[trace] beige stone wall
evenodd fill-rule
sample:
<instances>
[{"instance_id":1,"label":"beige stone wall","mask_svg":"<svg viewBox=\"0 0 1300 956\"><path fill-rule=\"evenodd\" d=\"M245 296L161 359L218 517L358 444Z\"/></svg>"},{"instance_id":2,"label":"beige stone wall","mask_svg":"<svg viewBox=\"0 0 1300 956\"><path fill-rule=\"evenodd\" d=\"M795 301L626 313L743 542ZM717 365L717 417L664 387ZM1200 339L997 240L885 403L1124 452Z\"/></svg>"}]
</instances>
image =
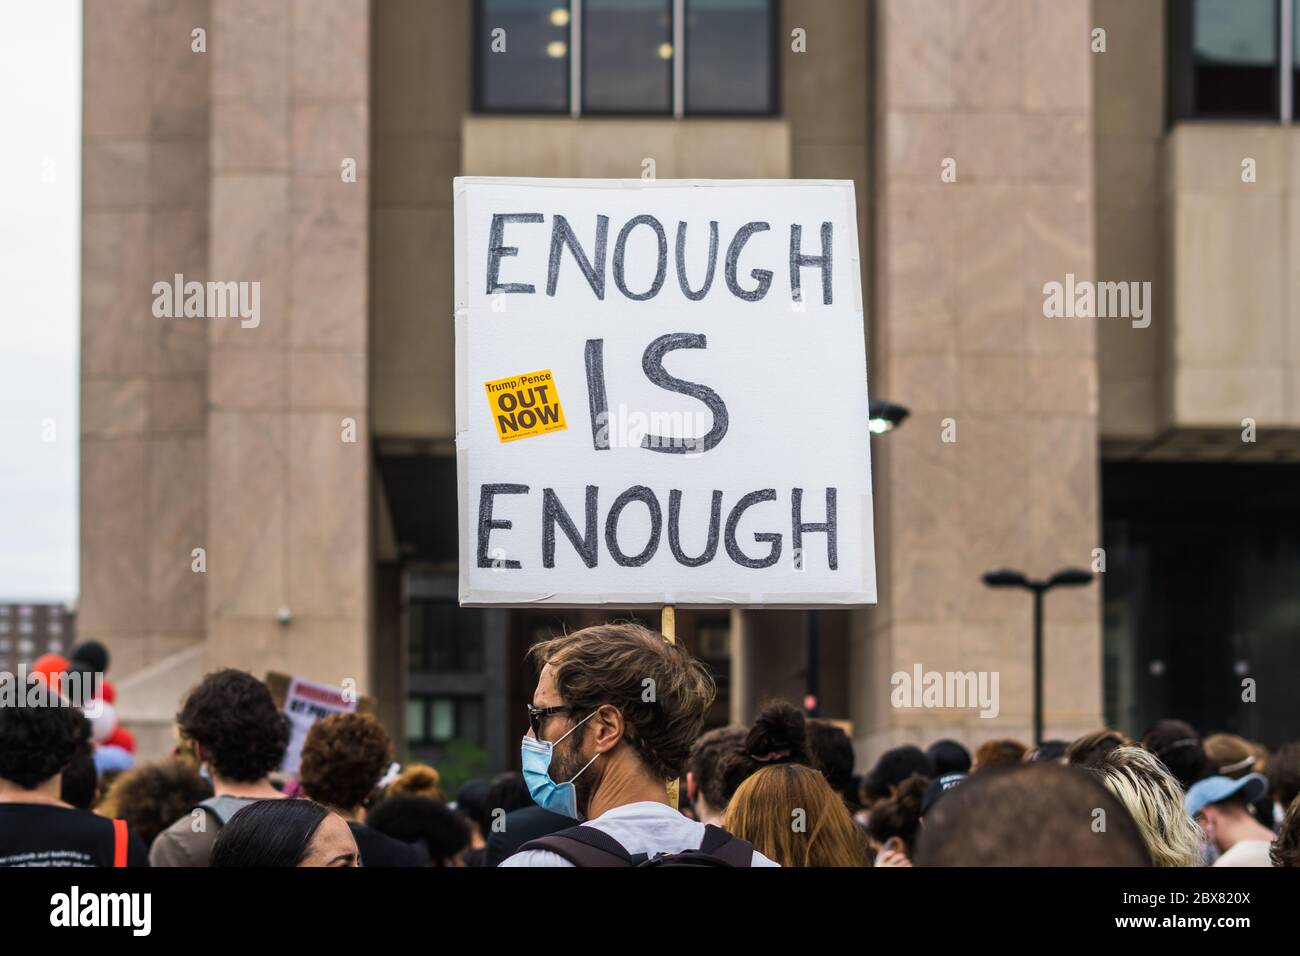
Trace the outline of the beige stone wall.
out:
<instances>
[{"instance_id":1,"label":"beige stone wall","mask_svg":"<svg viewBox=\"0 0 1300 956\"><path fill-rule=\"evenodd\" d=\"M85 3L84 58L81 554L80 636L109 644L125 721L138 733L141 756L156 756L170 744L170 719L180 698L204 670L221 666L284 670L333 682L350 676L367 689L370 619L368 304L369 0L122 0ZM180 273L186 281L259 282L261 319L257 328L241 328L238 318L155 318L152 285ZM358 182L343 183L340 163L347 157L358 163ZM193 549L205 548L207 573L192 571ZM342 419L356 420L356 443L342 441ZM205 30L206 52L191 49L194 29ZM275 623L282 605L295 615L288 627Z\"/></svg>"},{"instance_id":2,"label":"beige stone wall","mask_svg":"<svg viewBox=\"0 0 1300 956\"><path fill-rule=\"evenodd\" d=\"M1165 413L1172 427L1241 429L1243 418L1253 418L1260 428L1300 428L1300 256L1300 216L1300 135L1287 126L1191 123L1176 126L1166 139L1164 157L1169 296L1175 317L1166 342ZM1243 160L1255 160L1256 182L1242 182Z\"/></svg>"},{"instance_id":3,"label":"beige stone wall","mask_svg":"<svg viewBox=\"0 0 1300 956\"><path fill-rule=\"evenodd\" d=\"M368 0L307 0L270 4L254 0L212 0L212 125L211 274L215 279L260 281L262 317L256 329L229 322L209 325L208 664L280 671L331 682L352 678L363 693L368 686L370 607L370 436L368 410L370 7ZM341 176L345 160L355 160L356 182ZM292 610L291 625L276 622L280 606ZM354 441L346 440L347 421L354 423Z\"/></svg>"},{"instance_id":4,"label":"beige stone wall","mask_svg":"<svg viewBox=\"0 0 1300 956\"><path fill-rule=\"evenodd\" d=\"M637 119L586 117L577 119L466 115L462 128L462 169L465 175L498 176L535 176L569 178L641 178L645 162L653 159L656 178L784 178L790 175L790 139L788 125L780 119L726 120L653 118Z\"/></svg>"},{"instance_id":5,"label":"beige stone wall","mask_svg":"<svg viewBox=\"0 0 1300 956\"><path fill-rule=\"evenodd\" d=\"M1163 199L1161 157L1165 126L1165 4L1148 0L1094 0L1093 24L1106 30L1106 52L1090 56L1093 81L1096 225L1096 277L1103 281L1153 282L1153 313L1150 328L1138 329L1120 319L1097 320L1100 413L1099 426L1103 439L1133 442L1152 439L1165 428L1161 384L1165 338L1174 316L1170 287L1164 282Z\"/></svg>"},{"instance_id":6,"label":"beige stone wall","mask_svg":"<svg viewBox=\"0 0 1300 956\"><path fill-rule=\"evenodd\" d=\"M643 158L655 157L657 176L849 178L857 185L872 394L911 406L905 427L873 442L881 606L853 616L848 691L853 719L863 760L904 737L1029 735L1029 596L985 590L977 578L989 565L1009 564L1037 574L1086 562L1099 541L1096 469L1098 425L1122 433L1149 428L1154 339L1042 318L1042 284L1068 273L1109 279L1113 268L1149 270L1162 200L1153 197L1161 109L1152 98L1158 62L1137 38L1159 15L1116 0L1005 0L827 0L783 6L780 118L756 120L515 119L471 116L470 3L415 0L126 0L86 6L82 635L108 640L118 654L115 677L134 671L163 696L143 708L160 720L203 663L284 669L327 680L368 678L373 526L370 439L446 440L453 435L452 178L459 173L639 177ZM1100 718L1100 632L1095 588L1048 597L1048 732L1066 737ZM928 669L999 670L1003 705L1001 720L891 709L889 675L918 661ZM187 276L262 282L260 328L152 319L148 286L180 270ZM740 683L754 692L800 686L801 642L786 619L740 624ZM1110 30L1106 75L1086 45L1095 18ZM207 23L209 54L189 53L189 29ZM190 548L207 547L208 574L190 574ZM341 158L358 160L359 183L340 182ZM958 183L939 182L943 158L958 160ZM808 52L789 51L790 30L806 30ZM356 418L357 443L340 441L342 418ZM945 417L957 420L958 442L939 441ZM281 604L296 615L288 629L274 622Z\"/></svg>"},{"instance_id":7,"label":"beige stone wall","mask_svg":"<svg viewBox=\"0 0 1300 956\"><path fill-rule=\"evenodd\" d=\"M209 0L124 0L113 3L86 2L84 11L81 416L81 518L79 638L105 641L114 655L109 677L119 683L146 665L202 641L205 631L205 576L191 572L191 550L206 543L206 435L207 331L201 319L154 318L152 284L179 274L202 281L207 275L209 200L209 58L191 53L190 30L209 19Z\"/></svg>"},{"instance_id":8,"label":"beige stone wall","mask_svg":"<svg viewBox=\"0 0 1300 956\"><path fill-rule=\"evenodd\" d=\"M979 575L1000 564L1042 576L1066 565L1088 566L1092 548L1099 546L1097 468L1097 348L1093 323L1044 319L1042 284L1094 271L1091 55L1088 46L1092 6L1085 0L879 0L876 30L876 176L875 393L910 406L913 415L902 428L873 442L881 605L861 618L854 636L854 720L860 757L867 759L897 742L951 735L971 743L1001 735L1031 736L1030 595L984 588ZM1101 708L1101 644L1098 589L1057 590L1047 598L1045 699L1047 735L1067 737L1098 724ZM889 675L918 663L930 671L999 671L1002 715L989 721L972 712L891 708ZM957 182L940 181L943 159L956 159ZM942 442L943 419L956 422L956 442Z\"/></svg>"}]
</instances>

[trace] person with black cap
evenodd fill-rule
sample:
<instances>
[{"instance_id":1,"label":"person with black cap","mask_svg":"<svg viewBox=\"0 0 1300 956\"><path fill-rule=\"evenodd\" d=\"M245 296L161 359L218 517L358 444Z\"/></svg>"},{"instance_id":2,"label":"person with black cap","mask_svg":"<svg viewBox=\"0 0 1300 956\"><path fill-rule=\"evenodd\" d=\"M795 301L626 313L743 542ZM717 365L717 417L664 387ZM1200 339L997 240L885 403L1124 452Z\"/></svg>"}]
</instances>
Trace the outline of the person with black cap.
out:
<instances>
[{"instance_id":1,"label":"person with black cap","mask_svg":"<svg viewBox=\"0 0 1300 956\"><path fill-rule=\"evenodd\" d=\"M931 808L945 792L958 786L969 779L968 774L963 772L954 772L944 774L933 779L927 786L922 796L920 810L922 822Z\"/></svg>"},{"instance_id":2,"label":"person with black cap","mask_svg":"<svg viewBox=\"0 0 1300 956\"><path fill-rule=\"evenodd\" d=\"M943 739L932 743L925 753L930 761L936 779L952 773L968 774L971 768L972 760L970 752L959 742L949 739Z\"/></svg>"}]
</instances>

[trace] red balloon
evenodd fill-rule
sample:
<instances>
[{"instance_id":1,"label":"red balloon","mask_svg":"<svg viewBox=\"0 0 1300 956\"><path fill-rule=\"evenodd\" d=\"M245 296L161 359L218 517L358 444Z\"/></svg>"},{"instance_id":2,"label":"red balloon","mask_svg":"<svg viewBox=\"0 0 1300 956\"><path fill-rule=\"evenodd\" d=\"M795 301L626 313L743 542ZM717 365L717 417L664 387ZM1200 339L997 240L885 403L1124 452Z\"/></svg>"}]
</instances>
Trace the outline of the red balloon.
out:
<instances>
[{"instance_id":1,"label":"red balloon","mask_svg":"<svg viewBox=\"0 0 1300 956\"><path fill-rule=\"evenodd\" d=\"M51 677L66 673L70 663L67 658L52 653L48 653L36 659L31 666L30 673L37 675L43 683L49 686ZM62 692L61 685L56 681L55 688Z\"/></svg>"},{"instance_id":2,"label":"red balloon","mask_svg":"<svg viewBox=\"0 0 1300 956\"><path fill-rule=\"evenodd\" d=\"M130 753L134 753L136 748L136 740L132 732L119 724L113 734L101 742L101 746L118 746Z\"/></svg>"},{"instance_id":3,"label":"red balloon","mask_svg":"<svg viewBox=\"0 0 1300 956\"><path fill-rule=\"evenodd\" d=\"M114 685L105 678L102 682L101 698L107 703L114 704L116 699L116 691Z\"/></svg>"}]
</instances>

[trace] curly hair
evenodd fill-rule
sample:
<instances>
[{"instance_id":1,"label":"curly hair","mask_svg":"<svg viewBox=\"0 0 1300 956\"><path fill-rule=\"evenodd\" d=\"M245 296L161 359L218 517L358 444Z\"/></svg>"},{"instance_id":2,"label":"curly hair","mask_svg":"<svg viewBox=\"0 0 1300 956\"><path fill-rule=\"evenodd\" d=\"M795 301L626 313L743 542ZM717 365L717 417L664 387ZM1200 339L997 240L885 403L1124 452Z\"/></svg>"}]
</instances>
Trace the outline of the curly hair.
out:
<instances>
[{"instance_id":1,"label":"curly hair","mask_svg":"<svg viewBox=\"0 0 1300 956\"><path fill-rule=\"evenodd\" d=\"M655 776L670 780L680 776L692 745L703 725L705 714L716 696L716 684L706 665L691 656L680 644L669 644L662 635L641 625L629 622L592 626L535 644L529 652L535 661L552 666L556 688L571 714L585 716L605 704L616 706L623 716L625 739Z\"/></svg>"},{"instance_id":2,"label":"curly hair","mask_svg":"<svg viewBox=\"0 0 1300 956\"><path fill-rule=\"evenodd\" d=\"M773 701L764 706L745 738L741 748L723 756L719 763L718 773L722 780L723 806L729 805L731 799L744 781L764 767L783 764L796 764L818 768L812 755L806 721L802 711L785 701Z\"/></svg>"},{"instance_id":3,"label":"curly hair","mask_svg":"<svg viewBox=\"0 0 1300 956\"><path fill-rule=\"evenodd\" d=\"M182 733L203 748L218 776L236 782L253 782L261 780L278 767L283 759L289 739L288 718L278 710L266 685L246 672L233 669L224 669L208 675L191 691L177 718Z\"/></svg>"},{"instance_id":4,"label":"curly hair","mask_svg":"<svg viewBox=\"0 0 1300 956\"><path fill-rule=\"evenodd\" d=\"M19 693L19 703L11 706L0 706L0 778L26 790L33 789L63 771L78 754L88 747L91 731L90 724L78 709L64 705L33 706Z\"/></svg>"},{"instance_id":5,"label":"curly hair","mask_svg":"<svg viewBox=\"0 0 1300 956\"><path fill-rule=\"evenodd\" d=\"M423 844L434 866L446 866L455 857L470 846L471 838L470 830L464 816L444 804L427 798L405 794L384 798L367 815L367 825L389 837L414 845Z\"/></svg>"},{"instance_id":6,"label":"curly hair","mask_svg":"<svg viewBox=\"0 0 1300 956\"><path fill-rule=\"evenodd\" d=\"M300 780L307 795L316 801L330 807L347 811L360 806L381 778L392 759L393 749L391 739L378 720L370 714L346 713L327 716L311 726L302 749Z\"/></svg>"},{"instance_id":7,"label":"curly hair","mask_svg":"<svg viewBox=\"0 0 1300 956\"><path fill-rule=\"evenodd\" d=\"M212 788L192 767L178 761L170 760L130 769L114 780L101 804L100 810L106 816L125 819L132 830L149 846L158 834L196 805L212 795Z\"/></svg>"},{"instance_id":8,"label":"curly hair","mask_svg":"<svg viewBox=\"0 0 1300 956\"><path fill-rule=\"evenodd\" d=\"M89 810L94 809L100 785L100 780L94 760L95 749L88 736L86 740L80 745L72 760L63 769L60 784L60 799L71 806L80 809Z\"/></svg>"}]
</instances>

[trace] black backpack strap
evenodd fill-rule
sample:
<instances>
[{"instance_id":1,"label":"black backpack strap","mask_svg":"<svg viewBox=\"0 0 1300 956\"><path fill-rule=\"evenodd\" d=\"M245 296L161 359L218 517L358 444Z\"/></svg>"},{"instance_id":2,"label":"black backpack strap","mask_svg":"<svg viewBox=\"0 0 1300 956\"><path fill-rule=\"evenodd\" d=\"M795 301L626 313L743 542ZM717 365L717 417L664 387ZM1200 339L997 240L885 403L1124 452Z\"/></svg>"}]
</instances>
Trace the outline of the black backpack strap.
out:
<instances>
[{"instance_id":1,"label":"black backpack strap","mask_svg":"<svg viewBox=\"0 0 1300 956\"><path fill-rule=\"evenodd\" d=\"M578 867L634 867L645 860L645 854L631 855L622 845L599 829L580 825L529 841L520 847L519 852L531 850L543 850L555 853Z\"/></svg>"},{"instance_id":2,"label":"black backpack strap","mask_svg":"<svg viewBox=\"0 0 1300 956\"><path fill-rule=\"evenodd\" d=\"M752 867L754 848L751 843L733 835L721 828L711 824L706 826L705 834L699 852L715 857L733 867Z\"/></svg>"}]
</instances>

